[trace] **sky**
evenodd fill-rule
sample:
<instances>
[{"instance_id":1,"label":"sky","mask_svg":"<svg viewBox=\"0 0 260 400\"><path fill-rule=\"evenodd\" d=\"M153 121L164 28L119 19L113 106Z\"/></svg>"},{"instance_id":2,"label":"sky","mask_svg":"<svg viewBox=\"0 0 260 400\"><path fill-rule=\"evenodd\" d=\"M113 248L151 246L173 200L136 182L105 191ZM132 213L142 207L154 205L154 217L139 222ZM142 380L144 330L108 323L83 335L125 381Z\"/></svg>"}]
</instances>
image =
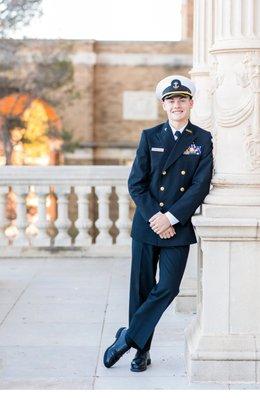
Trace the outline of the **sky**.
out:
<instances>
[{"instance_id":1,"label":"sky","mask_svg":"<svg viewBox=\"0 0 260 400\"><path fill-rule=\"evenodd\" d=\"M43 0L42 4L43 16L39 19L32 20L30 26L24 28L12 35L13 38L38 38L55 39L59 38L70 39L122 40L152 40L173 41L181 39L181 0Z\"/></svg>"}]
</instances>

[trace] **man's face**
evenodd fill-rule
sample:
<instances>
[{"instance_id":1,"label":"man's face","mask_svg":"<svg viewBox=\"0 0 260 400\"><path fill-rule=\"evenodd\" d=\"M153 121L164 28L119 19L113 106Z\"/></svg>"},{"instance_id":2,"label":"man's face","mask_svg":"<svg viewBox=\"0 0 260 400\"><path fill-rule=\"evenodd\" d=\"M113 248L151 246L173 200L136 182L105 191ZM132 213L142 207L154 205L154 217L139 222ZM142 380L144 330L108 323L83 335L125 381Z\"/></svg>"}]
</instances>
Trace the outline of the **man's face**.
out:
<instances>
[{"instance_id":1,"label":"man's face","mask_svg":"<svg viewBox=\"0 0 260 400\"><path fill-rule=\"evenodd\" d=\"M162 100L162 104L163 108L166 112L169 120L172 124L176 123L180 124L183 122L184 124L188 120L190 115L190 111L193 106L193 100L188 96L185 97L181 96L175 96L173 97L168 99Z\"/></svg>"}]
</instances>

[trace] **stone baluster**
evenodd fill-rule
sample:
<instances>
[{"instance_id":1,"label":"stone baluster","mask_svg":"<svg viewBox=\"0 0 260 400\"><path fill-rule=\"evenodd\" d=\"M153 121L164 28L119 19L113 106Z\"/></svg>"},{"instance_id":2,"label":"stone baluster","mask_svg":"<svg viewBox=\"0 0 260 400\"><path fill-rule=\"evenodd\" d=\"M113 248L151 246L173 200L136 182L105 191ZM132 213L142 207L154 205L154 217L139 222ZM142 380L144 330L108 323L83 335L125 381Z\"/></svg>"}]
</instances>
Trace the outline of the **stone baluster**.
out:
<instances>
[{"instance_id":1,"label":"stone baluster","mask_svg":"<svg viewBox=\"0 0 260 400\"><path fill-rule=\"evenodd\" d=\"M71 246L71 238L68 232L71 222L68 217L69 195L71 189L67 186L58 186L55 190L56 195L57 195L58 217L55 223L56 228L58 229L58 233L55 238L55 246Z\"/></svg>"},{"instance_id":2,"label":"stone baluster","mask_svg":"<svg viewBox=\"0 0 260 400\"><path fill-rule=\"evenodd\" d=\"M96 222L96 226L99 230L99 234L96 239L96 244L101 245L111 245L112 243L112 237L109 233L109 230L112 224L112 223L109 217L109 197L111 193L111 187L109 186L98 186L95 188L95 192L98 198L98 213L99 217L97 221Z\"/></svg>"},{"instance_id":3,"label":"stone baluster","mask_svg":"<svg viewBox=\"0 0 260 400\"><path fill-rule=\"evenodd\" d=\"M91 186L75 186L75 192L78 198L77 204L78 202L78 218L75 224L76 228L80 231L75 239L75 246L88 246L92 243L92 239L88 231L91 226L91 221L89 217L89 195L91 192Z\"/></svg>"},{"instance_id":4,"label":"stone baluster","mask_svg":"<svg viewBox=\"0 0 260 400\"><path fill-rule=\"evenodd\" d=\"M1 215L0 222L0 247L2 247L6 246L8 242L7 238L5 234L6 214L6 202L7 188L1 186L0 189L0 217Z\"/></svg>"},{"instance_id":5,"label":"stone baluster","mask_svg":"<svg viewBox=\"0 0 260 400\"><path fill-rule=\"evenodd\" d=\"M23 185L19 186L16 185L12 187L16 197L16 217L15 224L18 231L18 234L14 240L13 244L18 247L28 246L29 243L28 238L26 235L26 228L28 223L27 219L27 215L26 200L28 192L28 187Z\"/></svg>"},{"instance_id":6,"label":"stone baluster","mask_svg":"<svg viewBox=\"0 0 260 400\"><path fill-rule=\"evenodd\" d=\"M47 186L36 186L36 192L38 199L38 219L37 224L38 232L37 236L33 241L33 245L36 246L50 246L50 237L47 233L47 229L48 225L47 217L46 202L46 198L49 192L49 187Z\"/></svg>"},{"instance_id":7,"label":"stone baluster","mask_svg":"<svg viewBox=\"0 0 260 400\"><path fill-rule=\"evenodd\" d=\"M128 191L126 186L117 186L116 188L116 192L118 196L119 213L119 217L117 221L116 220L116 225L119 230L119 235L117 236L116 243L121 245L122 244L126 244L126 245L130 244L131 240L130 239L130 232L129 234L130 226L131 222L129 216L129 196Z\"/></svg>"}]
</instances>

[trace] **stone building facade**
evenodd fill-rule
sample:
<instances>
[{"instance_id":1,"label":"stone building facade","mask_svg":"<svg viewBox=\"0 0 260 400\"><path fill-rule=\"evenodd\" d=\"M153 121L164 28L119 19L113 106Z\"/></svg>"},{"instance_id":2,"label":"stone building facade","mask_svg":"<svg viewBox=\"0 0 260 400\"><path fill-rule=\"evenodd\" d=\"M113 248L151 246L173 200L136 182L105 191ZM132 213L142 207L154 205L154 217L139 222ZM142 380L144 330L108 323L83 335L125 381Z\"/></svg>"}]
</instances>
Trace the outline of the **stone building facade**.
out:
<instances>
[{"instance_id":1,"label":"stone building facade","mask_svg":"<svg viewBox=\"0 0 260 400\"><path fill-rule=\"evenodd\" d=\"M117 42L85 40L1 40L0 67L0 97L15 92L29 92L46 100L54 107L62 121L63 129L71 133L73 140L78 142L79 146L75 152L65 154L65 164L124 164L131 161L142 129L155 125L164 120L164 115L154 93L155 84L165 76L171 74L188 74L192 64L192 39L188 39L176 42Z\"/></svg>"}]
</instances>

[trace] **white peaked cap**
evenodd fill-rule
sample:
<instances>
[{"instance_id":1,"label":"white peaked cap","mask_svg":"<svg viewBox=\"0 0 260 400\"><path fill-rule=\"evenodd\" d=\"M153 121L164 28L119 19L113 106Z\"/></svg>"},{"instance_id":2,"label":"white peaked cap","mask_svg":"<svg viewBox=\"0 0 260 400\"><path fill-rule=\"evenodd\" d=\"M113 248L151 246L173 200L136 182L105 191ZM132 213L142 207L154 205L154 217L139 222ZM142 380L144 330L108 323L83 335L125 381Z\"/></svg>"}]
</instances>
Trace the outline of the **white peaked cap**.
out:
<instances>
[{"instance_id":1,"label":"white peaked cap","mask_svg":"<svg viewBox=\"0 0 260 400\"><path fill-rule=\"evenodd\" d=\"M178 75L172 75L166 77L159 82L156 87L156 95L159 100L161 100L166 96L181 94L184 94L189 95L192 97L194 96L196 89L196 88L193 82L188 78L184 76Z\"/></svg>"}]
</instances>

